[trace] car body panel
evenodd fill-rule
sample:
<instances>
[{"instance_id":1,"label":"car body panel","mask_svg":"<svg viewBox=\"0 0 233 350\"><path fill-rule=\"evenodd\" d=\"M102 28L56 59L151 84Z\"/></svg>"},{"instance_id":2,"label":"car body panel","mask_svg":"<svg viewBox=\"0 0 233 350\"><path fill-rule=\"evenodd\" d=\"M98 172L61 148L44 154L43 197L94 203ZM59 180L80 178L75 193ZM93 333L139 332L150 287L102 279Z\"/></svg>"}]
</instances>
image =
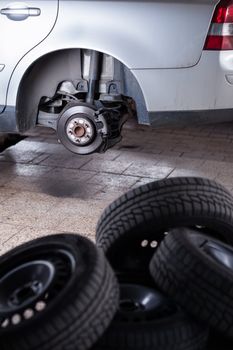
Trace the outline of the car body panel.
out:
<instances>
[{"instance_id":1,"label":"car body panel","mask_svg":"<svg viewBox=\"0 0 233 350\"><path fill-rule=\"evenodd\" d=\"M61 0L59 18L55 30L60 32L61 41L83 48L88 48L106 53L113 56L122 62L131 69L176 68L194 66L200 58L209 27L213 12L218 0L191 0L187 1L179 0L156 0L144 1L132 0L128 1L120 0L111 1L107 0L93 0L77 1ZM64 21L67 17L70 21Z\"/></svg>"},{"instance_id":2,"label":"car body panel","mask_svg":"<svg viewBox=\"0 0 233 350\"><path fill-rule=\"evenodd\" d=\"M0 14L0 26L1 30L0 43L0 68L3 67L0 70L0 112L4 110L6 98L6 93L9 81L15 67L26 54L47 37L53 27L57 17L58 5L58 0L35 1L29 0L26 5L30 8L38 8L42 12L37 16L30 16L24 20L13 20L4 15ZM8 8L13 5L18 4L13 1L0 0L0 9ZM23 70L21 74L25 74ZM24 4L20 2L19 4Z\"/></svg>"},{"instance_id":3,"label":"car body panel","mask_svg":"<svg viewBox=\"0 0 233 350\"><path fill-rule=\"evenodd\" d=\"M133 0L124 1L120 0L87 0L83 1L59 0L59 14L55 25L49 35L20 59L16 65L8 85L7 106L6 111L13 121L13 112L17 105L17 99L21 83L31 66L41 58L50 53L54 55L59 50L84 49L97 50L115 58L124 64L133 74L140 86L144 97L146 109L149 113L150 118L139 116L139 122L159 124L163 117L165 121L172 119L173 112L180 113L182 119L188 119L192 113L197 113L195 119L201 121L201 114L206 119L207 113L215 110L219 111L227 111L227 119L233 108L233 51L202 51L213 13L218 0L163 0L149 0L145 1ZM0 104L5 105L5 95L0 92ZM219 117L224 119L224 113L219 113ZM59 82L55 80L55 89ZM0 74L0 79L5 69ZM46 3L54 1L43 1Z\"/></svg>"},{"instance_id":4,"label":"car body panel","mask_svg":"<svg viewBox=\"0 0 233 350\"><path fill-rule=\"evenodd\" d=\"M149 112L187 111L209 110L222 109L229 109L233 107L233 81L230 83L233 73L233 51L204 51L198 64L193 67L180 69L162 70L132 70L142 88L146 103L147 108ZM155 88L155 81L158 88Z\"/></svg>"},{"instance_id":5,"label":"car body panel","mask_svg":"<svg viewBox=\"0 0 233 350\"><path fill-rule=\"evenodd\" d=\"M59 5L59 15L55 26L49 36L20 60L11 78L7 102L8 106L15 106L18 88L21 80L30 65L42 56L54 51L73 48L85 48L100 51L110 55L122 62L130 69L146 70L151 69L179 68L197 64L201 56L202 50L212 16L217 0L192 0L187 3L183 1L166 0L162 2L156 0L152 1L89 1L76 1L60 0ZM0 98L0 104L3 104L1 93Z\"/></svg>"}]
</instances>

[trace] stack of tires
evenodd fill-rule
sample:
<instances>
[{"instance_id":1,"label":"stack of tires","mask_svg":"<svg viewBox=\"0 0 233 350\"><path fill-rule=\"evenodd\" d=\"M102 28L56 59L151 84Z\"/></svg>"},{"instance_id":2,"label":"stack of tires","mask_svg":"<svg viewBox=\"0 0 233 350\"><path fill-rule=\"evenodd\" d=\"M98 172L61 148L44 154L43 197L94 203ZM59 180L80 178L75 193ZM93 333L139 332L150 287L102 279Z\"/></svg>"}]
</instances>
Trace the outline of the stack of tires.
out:
<instances>
[{"instance_id":1,"label":"stack of tires","mask_svg":"<svg viewBox=\"0 0 233 350\"><path fill-rule=\"evenodd\" d=\"M231 247L233 243L233 199L231 194L216 182L199 178L171 178L145 185L128 192L113 203L104 211L97 226L97 243L104 251L117 276L121 287L120 310L102 340L99 349L144 350L184 350L206 349L207 341L209 350L233 349L233 343L226 338L233 338L233 271L233 251Z\"/></svg>"},{"instance_id":2,"label":"stack of tires","mask_svg":"<svg viewBox=\"0 0 233 350\"><path fill-rule=\"evenodd\" d=\"M211 350L232 350L233 326L233 248L233 199L230 193L216 182L198 178L173 178L148 184L132 190L115 201L104 211L97 225L96 236L97 245L78 235L70 234L55 235L38 239L16 248L0 258L0 350L7 350L196 350L206 349Z\"/></svg>"}]
</instances>

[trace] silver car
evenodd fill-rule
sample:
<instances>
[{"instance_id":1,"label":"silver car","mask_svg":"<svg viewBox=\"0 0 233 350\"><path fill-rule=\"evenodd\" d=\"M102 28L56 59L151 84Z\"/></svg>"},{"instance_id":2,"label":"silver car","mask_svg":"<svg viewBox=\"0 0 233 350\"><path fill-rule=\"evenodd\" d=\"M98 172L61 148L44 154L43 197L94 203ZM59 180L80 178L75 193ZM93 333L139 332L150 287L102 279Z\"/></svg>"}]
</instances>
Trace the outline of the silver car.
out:
<instances>
[{"instance_id":1,"label":"silver car","mask_svg":"<svg viewBox=\"0 0 233 350\"><path fill-rule=\"evenodd\" d=\"M0 0L0 132L11 133L23 133L38 125L55 129L59 140L71 151L78 154L86 154L105 151L121 139L121 129L128 116L133 115L137 117L139 123L151 125L181 125L219 120L224 121L233 119L233 0L227 0L137 0L33 0L19 2Z\"/></svg>"}]
</instances>

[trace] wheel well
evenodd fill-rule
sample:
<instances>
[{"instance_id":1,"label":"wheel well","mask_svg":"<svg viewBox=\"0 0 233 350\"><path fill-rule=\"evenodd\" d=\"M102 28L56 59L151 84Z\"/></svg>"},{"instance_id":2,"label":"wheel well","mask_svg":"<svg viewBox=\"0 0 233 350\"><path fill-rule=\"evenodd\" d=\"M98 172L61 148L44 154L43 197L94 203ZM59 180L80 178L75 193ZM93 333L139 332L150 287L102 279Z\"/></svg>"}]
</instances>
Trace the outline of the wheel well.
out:
<instances>
[{"instance_id":1,"label":"wheel well","mask_svg":"<svg viewBox=\"0 0 233 350\"><path fill-rule=\"evenodd\" d=\"M52 97L56 92L57 86L63 81L72 81L75 85L83 79L88 79L88 57L91 50L75 49L66 49L49 53L41 57L37 60L28 68L23 77L19 86L17 97L17 112L16 116L19 129L20 132L24 132L36 125L38 110L38 106L42 97L47 96ZM104 83L108 82L108 88L111 82L117 82L116 86L120 94L131 97L135 101L138 121L141 123L148 123L148 112L146 108L145 100L140 85L130 70L122 63L113 57L103 53L103 63L99 87L104 91Z\"/></svg>"}]
</instances>

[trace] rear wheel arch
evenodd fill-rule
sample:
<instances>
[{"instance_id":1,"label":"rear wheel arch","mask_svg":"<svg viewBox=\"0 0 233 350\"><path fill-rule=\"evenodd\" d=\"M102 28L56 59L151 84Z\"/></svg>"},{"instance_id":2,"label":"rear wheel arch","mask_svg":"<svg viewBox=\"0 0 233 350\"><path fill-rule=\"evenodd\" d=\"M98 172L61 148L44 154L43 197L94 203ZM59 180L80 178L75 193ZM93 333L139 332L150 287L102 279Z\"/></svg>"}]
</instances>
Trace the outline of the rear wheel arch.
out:
<instances>
[{"instance_id":1,"label":"rear wheel arch","mask_svg":"<svg viewBox=\"0 0 233 350\"><path fill-rule=\"evenodd\" d=\"M36 125L37 117L38 105L42 96L53 96L55 93L58 85L61 81L68 80L76 81L82 78L81 61L81 55L82 49L78 48L72 48L53 51L41 56L30 65L24 73L18 87L16 106L16 118L19 131L24 132ZM139 123L145 124L149 124L149 118L145 100L142 89L137 79L128 67L114 57L103 53L104 57L112 58L112 59L116 64L116 68L114 68L114 74L121 77L122 94L131 97L135 101L137 112L137 118Z\"/></svg>"}]
</instances>

